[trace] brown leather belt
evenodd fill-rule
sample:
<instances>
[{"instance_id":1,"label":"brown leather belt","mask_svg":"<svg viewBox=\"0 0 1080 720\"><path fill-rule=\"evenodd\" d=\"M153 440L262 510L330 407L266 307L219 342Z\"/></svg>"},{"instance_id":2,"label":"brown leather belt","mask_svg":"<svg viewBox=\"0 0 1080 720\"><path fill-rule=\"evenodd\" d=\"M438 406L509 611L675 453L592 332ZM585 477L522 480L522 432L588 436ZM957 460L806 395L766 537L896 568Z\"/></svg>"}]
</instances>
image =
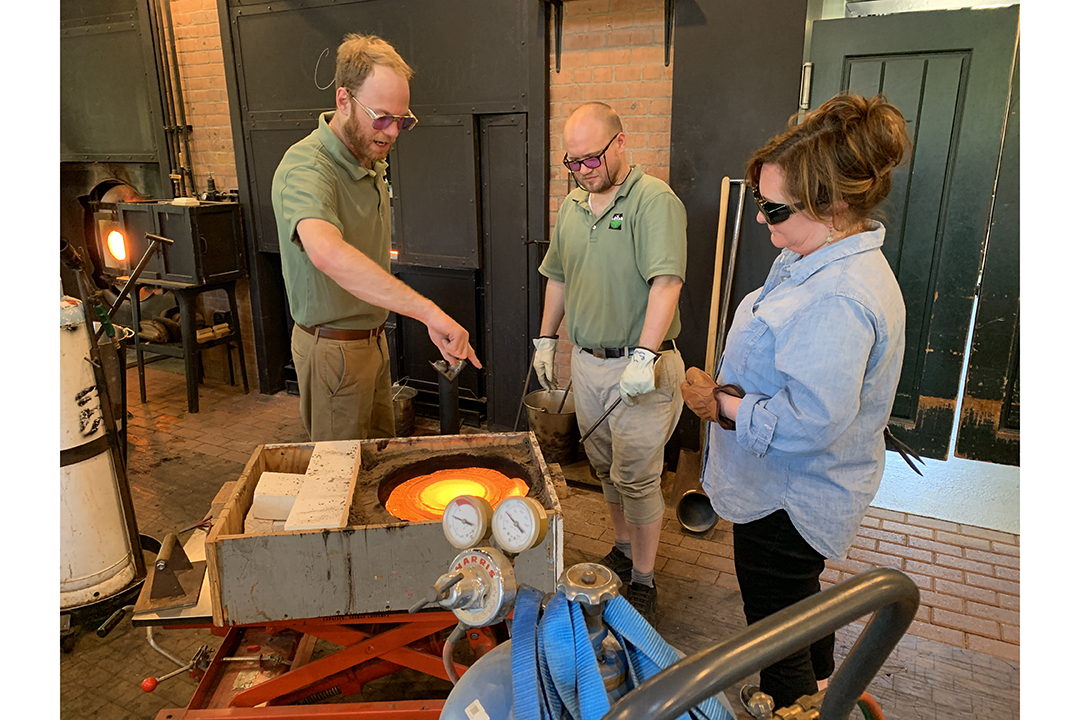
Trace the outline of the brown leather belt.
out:
<instances>
[{"instance_id":1,"label":"brown leather belt","mask_svg":"<svg viewBox=\"0 0 1080 720\"><path fill-rule=\"evenodd\" d=\"M321 326L314 328L307 327L299 323L295 323L296 326L305 332L318 338L323 338L332 340L345 341L364 340L379 334L385 329L385 323L374 329L350 329L330 328Z\"/></svg>"}]
</instances>

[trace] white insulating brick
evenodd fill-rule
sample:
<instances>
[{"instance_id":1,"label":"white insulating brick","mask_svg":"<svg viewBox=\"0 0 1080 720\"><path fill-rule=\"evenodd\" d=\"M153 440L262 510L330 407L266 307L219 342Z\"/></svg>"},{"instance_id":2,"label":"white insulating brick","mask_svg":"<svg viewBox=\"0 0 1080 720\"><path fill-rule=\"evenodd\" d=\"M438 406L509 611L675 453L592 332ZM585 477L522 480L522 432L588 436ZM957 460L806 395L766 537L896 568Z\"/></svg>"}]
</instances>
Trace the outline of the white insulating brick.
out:
<instances>
[{"instance_id":1,"label":"white insulating brick","mask_svg":"<svg viewBox=\"0 0 1080 720\"><path fill-rule=\"evenodd\" d=\"M304 482L284 526L287 531L338 528L345 527L348 519L347 500L359 454L359 441L330 441L316 443L306 472Z\"/></svg>"},{"instance_id":2,"label":"white insulating brick","mask_svg":"<svg viewBox=\"0 0 1080 720\"><path fill-rule=\"evenodd\" d=\"M255 490L252 505L248 513L248 517L275 520L286 520L300 491L306 475L295 473L262 472Z\"/></svg>"},{"instance_id":3,"label":"white insulating brick","mask_svg":"<svg viewBox=\"0 0 1080 720\"><path fill-rule=\"evenodd\" d=\"M285 524L283 520L273 520L253 517L250 514L245 521L245 534L250 535L262 535L274 532L283 532Z\"/></svg>"}]
</instances>

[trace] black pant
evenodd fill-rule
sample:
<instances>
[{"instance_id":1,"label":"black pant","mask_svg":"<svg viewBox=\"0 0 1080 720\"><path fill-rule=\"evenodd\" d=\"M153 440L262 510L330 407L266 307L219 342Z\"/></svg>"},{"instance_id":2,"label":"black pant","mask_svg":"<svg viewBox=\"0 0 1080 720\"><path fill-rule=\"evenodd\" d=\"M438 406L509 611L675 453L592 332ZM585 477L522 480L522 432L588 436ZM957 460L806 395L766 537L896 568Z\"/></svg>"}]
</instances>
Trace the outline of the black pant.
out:
<instances>
[{"instance_id":1,"label":"black pant","mask_svg":"<svg viewBox=\"0 0 1080 720\"><path fill-rule=\"evenodd\" d=\"M824 557L807 544L798 532L784 510L780 510L753 522L733 525L734 561L744 605L744 614L749 625L820 591L819 577L824 569ZM816 681L828 678L834 670L834 635L830 635L760 671L760 690L773 697L777 708L792 705L801 695L813 695L817 690Z\"/></svg>"}]
</instances>

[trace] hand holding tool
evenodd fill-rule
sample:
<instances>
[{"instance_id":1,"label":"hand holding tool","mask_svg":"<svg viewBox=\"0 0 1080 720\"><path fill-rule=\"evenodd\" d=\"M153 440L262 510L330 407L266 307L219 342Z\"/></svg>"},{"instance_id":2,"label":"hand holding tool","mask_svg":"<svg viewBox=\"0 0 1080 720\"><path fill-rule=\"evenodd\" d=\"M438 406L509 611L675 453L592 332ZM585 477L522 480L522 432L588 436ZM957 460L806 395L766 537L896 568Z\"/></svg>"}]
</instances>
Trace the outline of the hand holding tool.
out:
<instances>
[{"instance_id":1,"label":"hand holding tool","mask_svg":"<svg viewBox=\"0 0 1080 720\"><path fill-rule=\"evenodd\" d=\"M700 369L692 367L686 371L686 380L681 387L685 403L696 415L704 420L718 423L724 430L736 430L734 421L724 416L721 411L720 400L721 394L739 398L745 397L745 393L740 386L733 384L717 385L710 376Z\"/></svg>"},{"instance_id":2,"label":"hand holding tool","mask_svg":"<svg viewBox=\"0 0 1080 720\"><path fill-rule=\"evenodd\" d=\"M702 370L694 366L686 369L686 380L681 386L682 395L687 408L703 420L716 422L716 404L713 394L713 390L716 386L711 377Z\"/></svg>"},{"instance_id":3,"label":"hand holding tool","mask_svg":"<svg viewBox=\"0 0 1080 720\"><path fill-rule=\"evenodd\" d=\"M555 355L558 343L557 338L547 337L540 337L533 339L535 350L533 364L538 380L545 390L550 391L557 389L557 383L555 365Z\"/></svg>"},{"instance_id":4,"label":"hand holding tool","mask_svg":"<svg viewBox=\"0 0 1080 720\"><path fill-rule=\"evenodd\" d=\"M581 438L580 442L584 443L584 442L610 414L619 404L623 402L623 398L621 397L613 403L603 414L584 434Z\"/></svg>"},{"instance_id":5,"label":"hand holding tool","mask_svg":"<svg viewBox=\"0 0 1080 720\"><path fill-rule=\"evenodd\" d=\"M631 359L620 380L619 388L621 398L627 405L631 406L635 404L634 397L652 392L655 388L655 379L656 363L661 355L643 347L636 347L631 354Z\"/></svg>"}]
</instances>

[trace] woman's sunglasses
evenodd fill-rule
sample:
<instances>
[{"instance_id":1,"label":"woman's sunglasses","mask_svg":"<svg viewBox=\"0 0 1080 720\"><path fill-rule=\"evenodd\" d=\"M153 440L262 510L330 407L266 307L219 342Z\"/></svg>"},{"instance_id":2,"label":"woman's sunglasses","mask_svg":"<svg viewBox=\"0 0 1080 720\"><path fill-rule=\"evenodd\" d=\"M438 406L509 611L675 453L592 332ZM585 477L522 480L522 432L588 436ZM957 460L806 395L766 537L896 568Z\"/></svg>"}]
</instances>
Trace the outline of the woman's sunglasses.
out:
<instances>
[{"instance_id":1,"label":"woman's sunglasses","mask_svg":"<svg viewBox=\"0 0 1080 720\"><path fill-rule=\"evenodd\" d=\"M376 115L376 113L361 103L350 93L350 97L372 118L372 128L376 130L384 130L396 121L403 132L411 129L417 125L418 120L411 112L407 115Z\"/></svg>"},{"instance_id":2,"label":"woman's sunglasses","mask_svg":"<svg viewBox=\"0 0 1080 720\"><path fill-rule=\"evenodd\" d=\"M602 164L603 158L607 150L613 141L618 137L618 133L613 136L601 151L595 155L577 160L569 160L568 155L564 154L563 164L572 172L576 172L580 170L582 166L591 169L597 168Z\"/></svg>"},{"instance_id":3,"label":"woman's sunglasses","mask_svg":"<svg viewBox=\"0 0 1080 720\"><path fill-rule=\"evenodd\" d=\"M761 195L757 187L752 187L752 195L765 219L767 224L772 225L785 221L804 208L803 203L797 203L794 205L789 205L767 201Z\"/></svg>"}]
</instances>

